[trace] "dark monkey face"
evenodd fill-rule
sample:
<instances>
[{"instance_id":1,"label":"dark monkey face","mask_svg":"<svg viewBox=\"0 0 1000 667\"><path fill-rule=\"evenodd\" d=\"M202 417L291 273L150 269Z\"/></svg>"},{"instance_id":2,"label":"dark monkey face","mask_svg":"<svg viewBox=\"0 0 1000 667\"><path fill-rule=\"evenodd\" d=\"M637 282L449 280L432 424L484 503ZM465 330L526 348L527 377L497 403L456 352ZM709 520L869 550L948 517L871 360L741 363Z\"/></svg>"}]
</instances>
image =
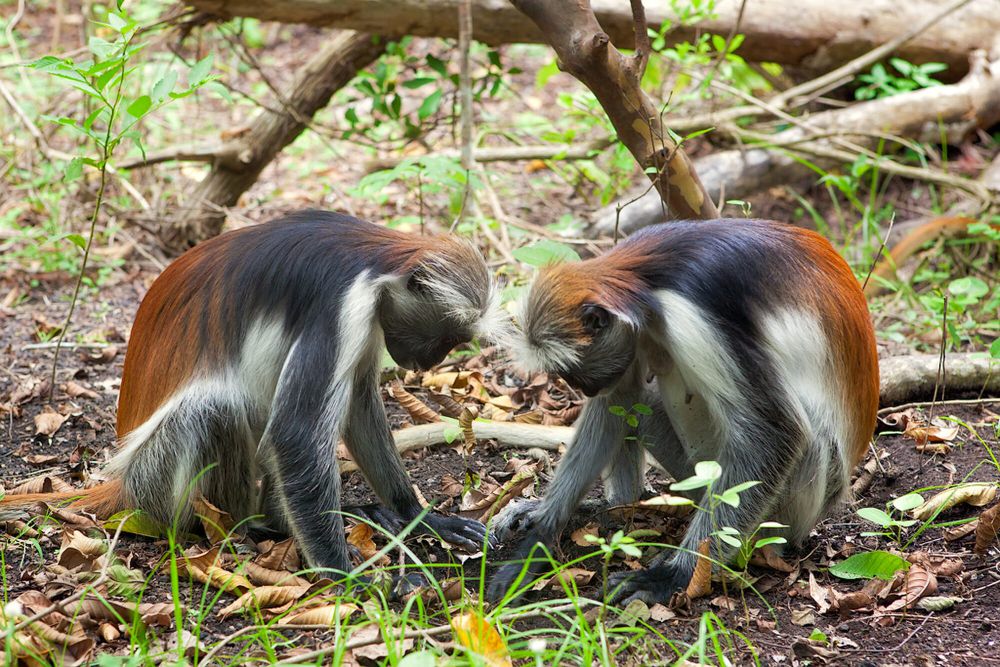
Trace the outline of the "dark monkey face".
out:
<instances>
[{"instance_id":1,"label":"dark monkey face","mask_svg":"<svg viewBox=\"0 0 1000 667\"><path fill-rule=\"evenodd\" d=\"M571 274L568 281L565 273L550 272L541 276L533 286L526 300L521 304L519 321L520 331L515 353L525 367L557 373L571 386L590 397L616 385L635 358L638 334L636 327L596 301L596 296L588 290L575 287Z\"/></svg>"},{"instance_id":2,"label":"dark monkey face","mask_svg":"<svg viewBox=\"0 0 1000 667\"><path fill-rule=\"evenodd\" d=\"M426 370L442 362L456 346L470 341L477 335L492 338L502 338L507 327L508 317L500 307L499 293L480 254L463 246L451 249L451 253L460 253L461 257L431 256L402 283L390 286L380 303L379 317L387 350L398 365L405 368Z\"/></svg>"}]
</instances>

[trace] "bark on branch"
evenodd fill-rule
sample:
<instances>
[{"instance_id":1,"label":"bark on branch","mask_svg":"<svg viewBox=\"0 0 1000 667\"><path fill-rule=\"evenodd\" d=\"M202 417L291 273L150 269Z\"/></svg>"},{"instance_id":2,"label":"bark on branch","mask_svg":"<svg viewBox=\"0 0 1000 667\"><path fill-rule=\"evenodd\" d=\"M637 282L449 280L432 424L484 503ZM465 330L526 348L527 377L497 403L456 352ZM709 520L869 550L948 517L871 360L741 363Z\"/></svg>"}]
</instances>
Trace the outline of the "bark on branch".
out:
<instances>
[{"instance_id":1,"label":"bark on branch","mask_svg":"<svg viewBox=\"0 0 1000 667\"><path fill-rule=\"evenodd\" d=\"M824 72L900 35L940 8L941 0L842 0L836 3L825 0L749 0L738 29L746 38L738 53L749 60L793 65L815 72ZM188 3L200 10L224 17L248 16L266 20L306 23L371 32L394 38L404 35L458 37L457 0L235 0L192 0ZM953 81L967 71L967 55L974 48L987 48L1000 29L1000 14L994 0L973 0L971 4L896 51L898 56L914 62L939 61L947 64ZM473 38L486 43L547 42L546 34L504 0L472 0ZM736 26L742 0L717 0L713 17L692 26L681 26L666 2L647 2L648 25L655 30L668 21L674 28L666 35L669 43L691 41L704 32L726 35ZM591 5L604 30L620 48L634 48L634 26L628 1L620 0L592 0Z\"/></svg>"},{"instance_id":2,"label":"bark on branch","mask_svg":"<svg viewBox=\"0 0 1000 667\"><path fill-rule=\"evenodd\" d=\"M619 138L650 177L666 208L668 218L704 219L717 217L718 213L713 201L708 197L688 157L668 135L660 119L660 113L641 88L640 80L647 55L640 50L630 57L624 55L611 43L609 35L602 29L588 3L577 0L512 0L513 4L535 22L556 52L560 67L585 84L595 95L616 129ZM646 24L641 2L632 2L635 13L635 30L642 33Z\"/></svg>"}]
</instances>

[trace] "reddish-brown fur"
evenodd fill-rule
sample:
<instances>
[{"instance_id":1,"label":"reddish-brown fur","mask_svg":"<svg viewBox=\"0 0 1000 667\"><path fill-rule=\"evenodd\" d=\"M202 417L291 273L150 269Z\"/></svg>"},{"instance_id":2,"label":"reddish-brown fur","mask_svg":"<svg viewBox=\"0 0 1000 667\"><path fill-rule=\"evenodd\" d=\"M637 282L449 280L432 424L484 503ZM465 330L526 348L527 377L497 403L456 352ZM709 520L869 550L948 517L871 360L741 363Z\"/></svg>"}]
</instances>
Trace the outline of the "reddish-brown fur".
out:
<instances>
[{"instance_id":1,"label":"reddish-brown fur","mask_svg":"<svg viewBox=\"0 0 1000 667\"><path fill-rule=\"evenodd\" d=\"M224 276L210 269L226 256L240 252L242 230L228 233L205 242L188 251L172 263L154 282L140 305L130 336L119 397L116 433L120 439L141 425L180 388L187 382L198 368L225 359L222 301L227 295ZM468 266L475 257L473 247L446 236L421 236L381 227L366 226L352 235L343 235L343 243L352 245L361 256L376 258L398 275L404 274L432 256L444 256L459 266ZM97 486L72 492L10 495L0 500L0 506L27 507L39 502L59 502L74 499L70 507L106 517L128 508L119 479L113 479ZM197 285L213 298L208 304L187 298ZM195 329L203 323L207 324L208 336L197 336ZM206 341L208 348L197 348L199 341Z\"/></svg>"}]
</instances>

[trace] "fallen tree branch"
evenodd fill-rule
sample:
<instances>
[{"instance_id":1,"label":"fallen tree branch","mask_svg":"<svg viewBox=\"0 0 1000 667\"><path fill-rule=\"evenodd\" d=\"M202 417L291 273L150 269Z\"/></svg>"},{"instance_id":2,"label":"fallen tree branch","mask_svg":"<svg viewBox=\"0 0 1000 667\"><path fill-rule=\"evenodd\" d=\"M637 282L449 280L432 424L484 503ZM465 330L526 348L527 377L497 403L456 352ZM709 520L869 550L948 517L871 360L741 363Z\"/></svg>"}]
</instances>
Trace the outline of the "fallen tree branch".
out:
<instances>
[{"instance_id":1,"label":"fallen tree branch","mask_svg":"<svg viewBox=\"0 0 1000 667\"><path fill-rule=\"evenodd\" d=\"M880 405L895 405L932 396L938 376L939 354L915 354L888 358L880 360ZM984 354L977 355L956 353L946 356L943 388L948 395L959 393L976 393L986 395L1000 393L1000 363Z\"/></svg>"},{"instance_id":2,"label":"fallen tree branch","mask_svg":"<svg viewBox=\"0 0 1000 667\"><path fill-rule=\"evenodd\" d=\"M702 33L729 34L738 23L740 34L746 35L738 53L747 60L773 62L815 72L826 72L904 34L940 10L940 0L840 0L798 0L792 9L786 0L756 0L748 1L741 21L739 16L741 0L717 0L711 18L692 25L684 25L666 2L649 2L646 10L648 26L655 30L669 23L665 36L669 45L697 40ZM255 0L192 0L189 4L204 12L228 18L244 16L267 20L304 23L378 33L395 39L404 35L458 37L459 29L453 0ZM969 4L895 50L897 56L916 63L945 62L955 80L967 70L967 54L974 48L988 48L1000 28L1000 14L992 0L980 0ZM503 0L472 0L473 38L491 45L522 42L547 42L549 35ZM604 31L622 48L634 48L634 24L629 2L618 0L591 0L590 4Z\"/></svg>"},{"instance_id":3,"label":"fallen tree branch","mask_svg":"<svg viewBox=\"0 0 1000 667\"><path fill-rule=\"evenodd\" d=\"M792 117L771 106L786 118L793 118L797 126L770 136L724 124L721 129L781 146L781 150L759 147L743 150L721 151L695 160L694 165L710 197L717 199L724 190L726 198L743 198L763 189L807 177L814 172L787 152L794 150L818 156L820 166L832 166L855 159L856 154L836 146L838 137L854 136L854 142L864 150L876 142L873 136L919 137L927 127L955 123L969 130L988 127L1000 121L1000 48L990 60L982 51L973 55L973 68L959 83L920 90L799 117ZM638 200L618 212L616 203L601 209L586 232L589 237L611 236L619 223L621 231L628 233L665 219L657 195L637 189L622 196L620 201ZM982 199L991 199L993 194L978 181L918 167L885 162L885 170L915 178L932 178L953 187L961 187ZM761 100L761 107L766 110L771 105ZM835 137L811 139L811 135Z\"/></svg>"},{"instance_id":4,"label":"fallen tree branch","mask_svg":"<svg viewBox=\"0 0 1000 667\"><path fill-rule=\"evenodd\" d=\"M555 451L561 446L568 445L574 432L574 428L561 426L546 426L508 422L484 421L472 421L473 430L477 439L495 439L501 445L526 449L533 448ZM447 442L447 435L454 435L455 425L444 422L437 422L401 429L393 432L397 450L401 453L432 446ZM341 461L341 473L348 473L359 469L353 461Z\"/></svg>"},{"instance_id":5,"label":"fallen tree branch","mask_svg":"<svg viewBox=\"0 0 1000 667\"><path fill-rule=\"evenodd\" d=\"M478 147L473 149L472 158L476 163L495 162L509 162L533 160L576 160L592 158L596 153L605 149L613 144L611 137L573 145L556 144L492 147ZM394 155L373 160L366 164L366 173L394 168L405 160L413 158ZM456 159L460 157L460 151L456 149L445 149L420 157L444 157Z\"/></svg>"}]
</instances>

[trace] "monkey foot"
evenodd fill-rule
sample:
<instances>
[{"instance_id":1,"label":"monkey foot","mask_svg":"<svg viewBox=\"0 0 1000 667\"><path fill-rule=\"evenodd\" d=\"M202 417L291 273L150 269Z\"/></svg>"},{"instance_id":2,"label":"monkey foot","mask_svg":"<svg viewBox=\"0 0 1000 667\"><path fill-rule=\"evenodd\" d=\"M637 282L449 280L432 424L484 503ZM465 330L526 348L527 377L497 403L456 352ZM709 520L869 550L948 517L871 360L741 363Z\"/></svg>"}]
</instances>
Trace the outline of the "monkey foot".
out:
<instances>
[{"instance_id":1,"label":"monkey foot","mask_svg":"<svg viewBox=\"0 0 1000 667\"><path fill-rule=\"evenodd\" d=\"M341 511L345 516L352 517L356 517L379 526L392 533L399 533L408 522L403 520L403 518L396 512L383 505L375 503L351 506L344 506Z\"/></svg>"},{"instance_id":2,"label":"monkey foot","mask_svg":"<svg viewBox=\"0 0 1000 667\"><path fill-rule=\"evenodd\" d=\"M662 603L666 604L674 593L684 589L690 579L690 573L684 573L674 566L667 564L654 567L638 572L616 573L609 577L610 601L621 606L626 606L634 600L641 600L648 604Z\"/></svg>"}]
</instances>

